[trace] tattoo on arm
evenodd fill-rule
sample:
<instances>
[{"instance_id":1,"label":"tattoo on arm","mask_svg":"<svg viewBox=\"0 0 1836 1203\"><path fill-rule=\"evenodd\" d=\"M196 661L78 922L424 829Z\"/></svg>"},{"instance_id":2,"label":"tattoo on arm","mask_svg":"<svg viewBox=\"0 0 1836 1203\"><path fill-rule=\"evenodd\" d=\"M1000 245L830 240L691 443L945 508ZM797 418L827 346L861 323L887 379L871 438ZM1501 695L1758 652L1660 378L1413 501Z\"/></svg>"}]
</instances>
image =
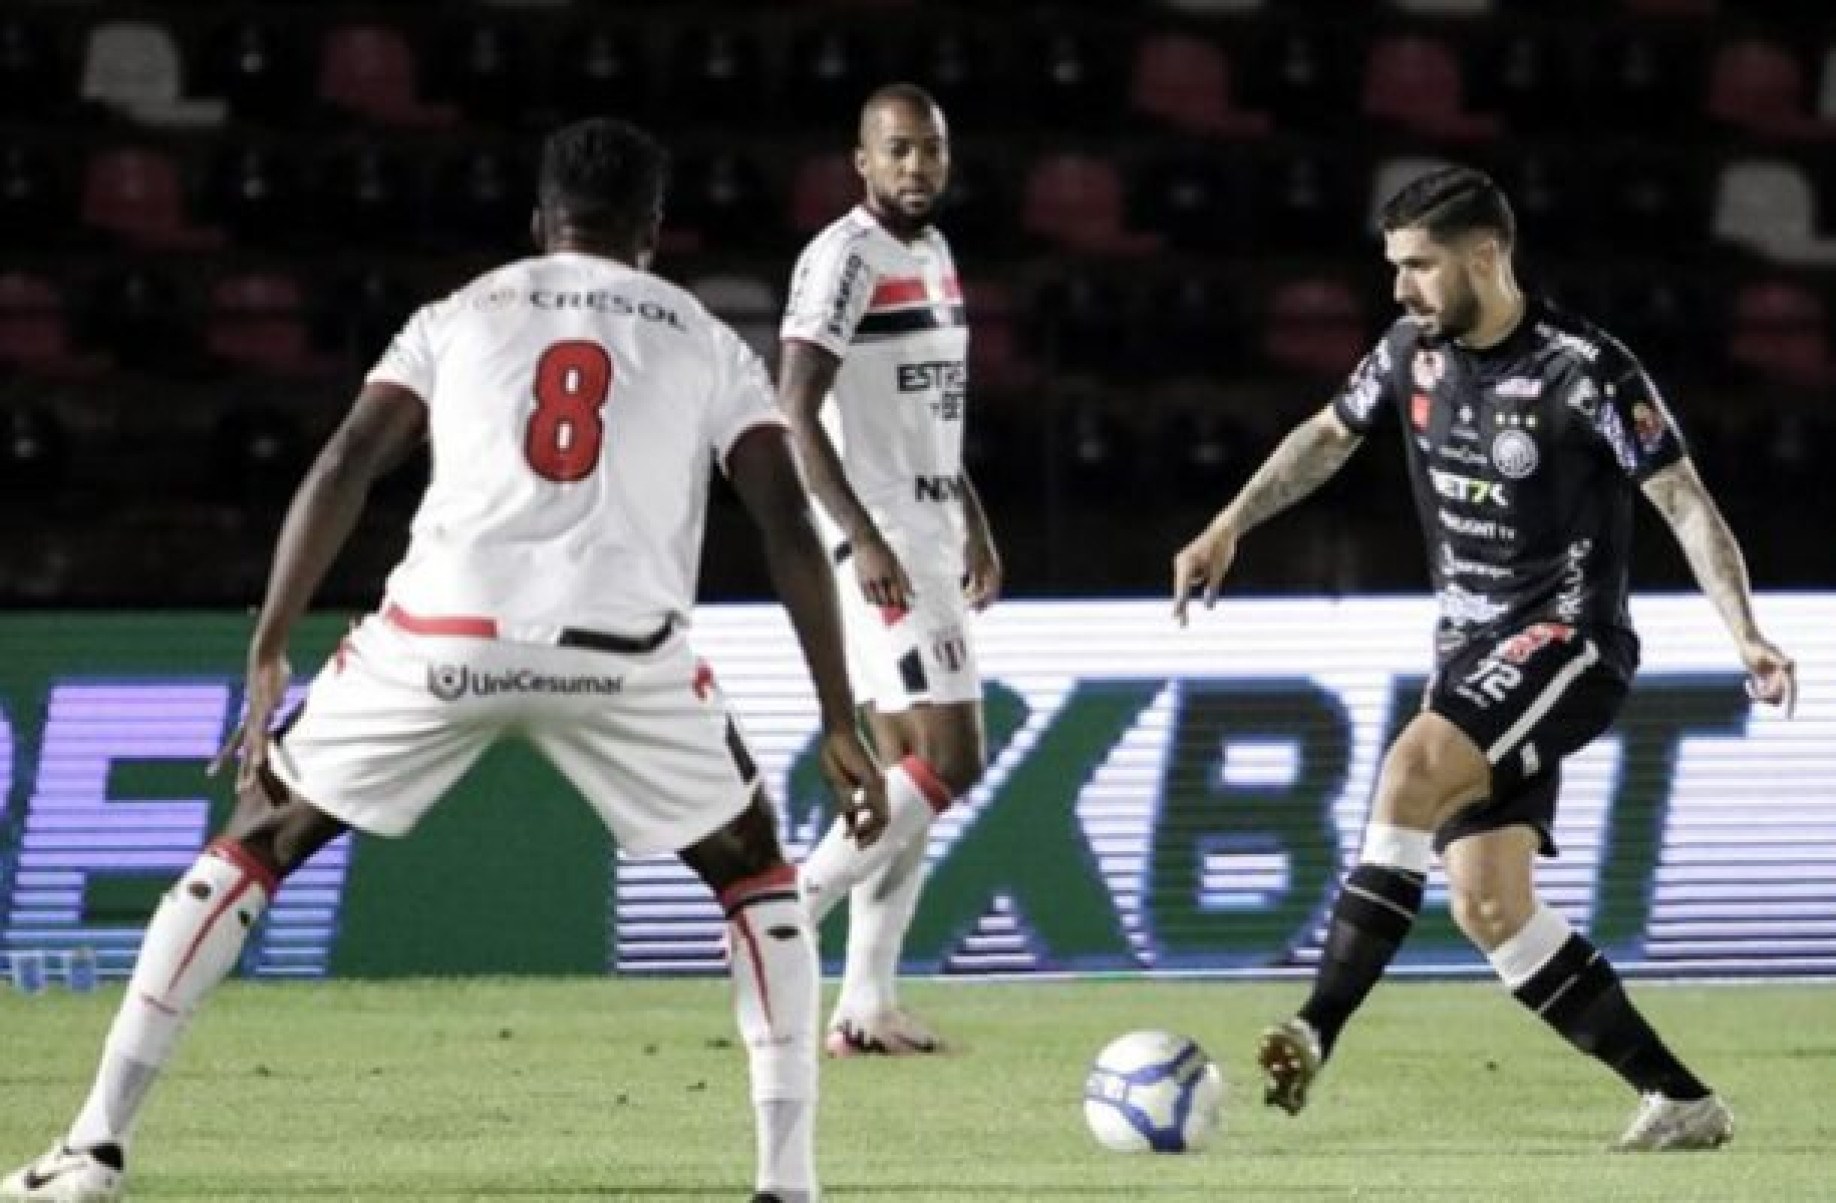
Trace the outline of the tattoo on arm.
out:
<instances>
[{"instance_id":1,"label":"tattoo on arm","mask_svg":"<svg viewBox=\"0 0 1836 1203\"><path fill-rule=\"evenodd\" d=\"M1685 460L1652 476L1644 485L1646 495L1665 518L1685 554L1697 582L1737 641L1757 637L1757 626L1752 609L1750 584L1743 555L1732 533L1690 461Z\"/></svg>"},{"instance_id":2,"label":"tattoo on arm","mask_svg":"<svg viewBox=\"0 0 1836 1203\"><path fill-rule=\"evenodd\" d=\"M1281 442L1226 510L1231 522L1240 532L1246 532L1315 491L1341 468L1362 441L1361 437L1345 428L1329 410L1298 426Z\"/></svg>"}]
</instances>

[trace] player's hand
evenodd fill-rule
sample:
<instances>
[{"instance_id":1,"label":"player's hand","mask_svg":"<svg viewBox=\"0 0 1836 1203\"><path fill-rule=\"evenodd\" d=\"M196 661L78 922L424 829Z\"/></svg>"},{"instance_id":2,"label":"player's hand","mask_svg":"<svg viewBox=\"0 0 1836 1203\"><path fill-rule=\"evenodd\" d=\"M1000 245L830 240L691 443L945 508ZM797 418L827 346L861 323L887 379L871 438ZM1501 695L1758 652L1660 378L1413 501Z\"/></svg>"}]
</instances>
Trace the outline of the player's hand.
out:
<instances>
[{"instance_id":1,"label":"player's hand","mask_svg":"<svg viewBox=\"0 0 1836 1203\"><path fill-rule=\"evenodd\" d=\"M881 536L874 532L861 538L851 540L852 552L856 575L864 597L870 604L884 609L909 610L913 589L905 568Z\"/></svg>"},{"instance_id":2,"label":"player's hand","mask_svg":"<svg viewBox=\"0 0 1836 1203\"><path fill-rule=\"evenodd\" d=\"M256 784L268 758L269 728L285 696L291 677L290 667L284 657L275 656L270 658L251 660L246 681L246 712L240 725L233 731L208 768L208 774L214 776L234 757L240 759L235 784L239 794Z\"/></svg>"},{"instance_id":3,"label":"player's hand","mask_svg":"<svg viewBox=\"0 0 1836 1203\"><path fill-rule=\"evenodd\" d=\"M1794 713L1797 694L1796 666L1792 659L1765 639L1757 635L1740 643L1738 652L1747 671L1746 691L1753 700L1782 708L1788 719Z\"/></svg>"},{"instance_id":4,"label":"player's hand","mask_svg":"<svg viewBox=\"0 0 1836 1203\"><path fill-rule=\"evenodd\" d=\"M866 848L877 842L888 825L890 813L882 771L854 731L838 731L824 735L821 752L821 769L838 803L844 826L860 848Z\"/></svg>"},{"instance_id":5,"label":"player's hand","mask_svg":"<svg viewBox=\"0 0 1836 1203\"><path fill-rule=\"evenodd\" d=\"M975 611L985 610L999 598L1003 581L1003 566L998 552L986 532L976 531L968 539L965 548L964 598Z\"/></svg>"},{"instance_id":6,"label":"player's hand","mask_svg":"<svg viewBox=\"0 0 1836 1203\"><path fill-rule=\"evenodd\" d=\"M1214 522L1177 553L1173 561L1173 617L1183 627L1187 622L1187 607L1193 591L1202 588L1204 604L1208 608L1214 605L1222 582L1234 558L1239 537L1232 527Z\"/></svg>"}]
</instances>

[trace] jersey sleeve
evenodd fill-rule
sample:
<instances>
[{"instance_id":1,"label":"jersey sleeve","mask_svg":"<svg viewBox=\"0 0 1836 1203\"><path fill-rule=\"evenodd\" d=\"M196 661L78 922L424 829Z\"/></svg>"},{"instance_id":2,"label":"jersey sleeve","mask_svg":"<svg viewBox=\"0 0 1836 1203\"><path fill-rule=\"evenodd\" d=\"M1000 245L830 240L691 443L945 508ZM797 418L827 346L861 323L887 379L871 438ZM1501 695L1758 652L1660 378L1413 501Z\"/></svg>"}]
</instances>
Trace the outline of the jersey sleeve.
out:
<instances>
[{"instance_id":1,"label":"jersey sleeve","mask_svg":"<svg viewBox=\"0 0 1836 1203\"><path fill-rule=\"evenodd\" d=\"M799 259L791 280L785 315L779 332L782 339L810 342L841 358L845 355L860 320L870 306L877 272L868 260L857 238L823 238L811 244Z\"/></svg>"},{"instance_id":2,"label":"jersey sleeve","mask_svg":"<svg viewBox=\"0 0 1836 1203\"><path fill-rule=\"evenodd\" d=\"M387 383L401 386L416 394L425 402L431 402L436 381L436 359L432 336L433 306L425 306L415 313L402 328L365 377L365 383Z\"/></svg>"},{"instance_id":3,"label":"jersey sleeve","mask_svg":"<svg viewBox=\"0 0 1836 1203\"><path fill-rule=\"evenodd\" d=\"M1682 459L1687 452L1683 436L1650 376L1631 354L1608 351L1597 365L1583 373L1571 389L1566 402L1581 416L1583 429L1600 442L1625 474L1639 483Z\"/></svg>"},{"instance_id":4,"label":"jersey sleeve","mask_svg":"<svg viewBox=\"0 0 1836 1203\"><path fill-rule=\"evenodd\" d=\"M1333 410L1349 429L1359 434L1368 434L1382 425L1387 415L1395 413L1394 386L1394 353L1387 335L1364 358L1352 372L1333 400Z\"/></svg>"},{"instance_id":5,"label":"jersey sleeve","mask_svg":"<svg viewBox=\"0 0 1836 1203\"><path fill-rule=\"evenodd\" d=\"M787 427L787 422L775 402L767 371L761 359L737 335L724 325L716 324L714 328L714 348L713 395L708 410L707 441L724 471L729 451L746 432L760 426Z\"/></svg>"}]
</instances>

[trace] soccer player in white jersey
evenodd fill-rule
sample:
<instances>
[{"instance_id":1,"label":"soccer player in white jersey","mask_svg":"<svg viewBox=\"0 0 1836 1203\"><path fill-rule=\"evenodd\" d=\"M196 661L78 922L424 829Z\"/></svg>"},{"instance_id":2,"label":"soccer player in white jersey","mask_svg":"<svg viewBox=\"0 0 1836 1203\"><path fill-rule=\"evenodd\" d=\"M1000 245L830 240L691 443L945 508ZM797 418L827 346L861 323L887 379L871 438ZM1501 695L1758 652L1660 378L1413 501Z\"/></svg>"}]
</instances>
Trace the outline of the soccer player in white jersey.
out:
<instances>
[{"instance_id":1,"label":"soccer player in white jersey","mask_svg":"<svg viewBox=\"0 0 1836 1203\"><path fill-rule=\"evenodd\" d=\"M813 935L751 758L711 674L686 641L711 467L721 465L758 525L774 582L802 643L823 715L822 767L859 844L870 846L887 822L882 778L857 733L831 570L762 364L688 293L646 273L661 216L664 153L644 132L614 120L590 120L558 130L545 146L533 232L543 253L489 273L415 315L383 357L297 492L283 526L248 660L247 719L224 752L240 754L235 817L158 906L86 1103L51 1151L0 1182L0 1199L76 1201L118 1198L133 1130L149 1088L205 995L236 965L246 937L284 877L348 827L383 836L403 835L499 735L523 733L573 781L629 853L676 851L717 892L728 917L738 1022L748 1052L758 1137L757 1203L813 1203L819 974ZM434 465L405 557L388 579L384 604L355 630L317 677L296 723L279 736L268 731L288 682L288 636L360 514L371 482L426 436Z\"/></svg>"},{"instance_id":2,"label":"soccer player in white jersey","mask_svg":"<svg viewBox=\"0 0 1836 1203\"><path fill-rule=\"evenodd\" d=\"M847 893L850 897L850 928L842 988L825 1045L832 1055L925 1053L939 1049L938 1039L897 1003L894 978L924 877L927 834L933 818L977 784L985 762L981 690L967 614L995 601L1003 574L988 522L962 461L968 331L955 264L932 216L949 179L949 140L944 116L927 92L898 83L874 92L861 111L855 163L864 185L863 202L817 235L797 261L783 324L779 389L834 558L856 581L841 588L850 672L887 774L891 818L887 836L870 850L850 841L841 822L829 831L802 866L803 891L817 922Z\"/></svg>"}]
</instances>

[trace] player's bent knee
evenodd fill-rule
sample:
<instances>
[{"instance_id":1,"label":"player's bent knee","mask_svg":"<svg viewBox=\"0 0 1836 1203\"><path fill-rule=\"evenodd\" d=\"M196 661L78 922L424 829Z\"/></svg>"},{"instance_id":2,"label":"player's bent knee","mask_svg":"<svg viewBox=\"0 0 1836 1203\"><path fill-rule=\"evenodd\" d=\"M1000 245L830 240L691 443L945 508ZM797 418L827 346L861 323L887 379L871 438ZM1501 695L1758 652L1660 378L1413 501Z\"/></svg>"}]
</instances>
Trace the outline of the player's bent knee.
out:
<instances>
[{"instance_id":1,"label":"player's bent knee","mask_svg":"<svg viewBox=\"0 0 1836 1203\"><path fill-rule=\"evenodd\" d=\"M681 859L712 889L718 893L734 885L778 868L786 863L778 837L775 817L762 791L754 792L751 804L725 826L680 852Z\"/></svg>"},{"instance_id":2,"label":"player's bent knee","mask_svg":"<svg viewBox=\"0 0 1836 1203\"><path fill-rule=\"evenodd\" d=\"M259 781L239 794L236 811L221 837L237 846L281 880L288 876L322 847L348 830L348 826L294 793L270 773L263 772Z\"/></svg>"}]
</instances>

